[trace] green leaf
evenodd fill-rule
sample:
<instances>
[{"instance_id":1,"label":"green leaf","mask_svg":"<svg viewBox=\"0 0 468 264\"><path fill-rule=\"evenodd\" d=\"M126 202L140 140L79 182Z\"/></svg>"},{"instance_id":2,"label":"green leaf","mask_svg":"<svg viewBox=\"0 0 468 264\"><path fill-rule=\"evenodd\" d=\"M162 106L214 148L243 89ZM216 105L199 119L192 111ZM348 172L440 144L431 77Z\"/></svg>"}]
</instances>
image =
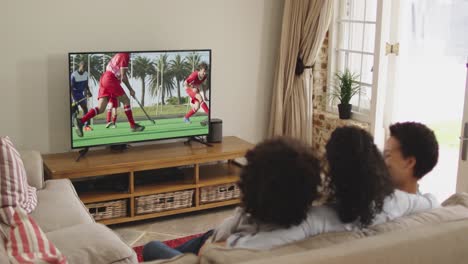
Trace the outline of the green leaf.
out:
<instances>
[{"instance_id":1,"label":"green leaf","mask_svg":"<svg viewBox=\"0 0 468 264\"><path fill-rule=\"evenodd\" d=\"M333 102L336 100L343 104L349 104L349 103L353 96L360 92L361 88L358 82L359 76L358 74L352 73L346 68L343 72L339 72L335 73L335 79L333 84L332 89L329 94L330 98Z\"/></svg>"}]
</instances>

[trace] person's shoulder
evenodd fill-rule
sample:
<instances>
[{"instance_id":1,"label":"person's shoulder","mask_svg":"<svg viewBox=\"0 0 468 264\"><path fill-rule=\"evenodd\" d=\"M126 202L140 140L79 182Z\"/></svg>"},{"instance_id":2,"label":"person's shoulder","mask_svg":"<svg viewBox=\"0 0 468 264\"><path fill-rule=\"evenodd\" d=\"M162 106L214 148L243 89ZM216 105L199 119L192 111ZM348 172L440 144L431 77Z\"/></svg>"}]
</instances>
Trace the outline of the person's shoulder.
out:
<instances>
[{"instance_id":1,"label":"person's shoulder","mask_svg":"<svg viewBox=\"0 0 468 264\"><path fill-rule=\"evenodd\" d=\"M315 235L326 232L331 232L342 231L346 230L346 226L342 223L334 206L330 204L331 205L325 205L313 207L309 209L306 220L300 225L307 231L308 235Z\"/></svg>"},{"instance_id":2,"label":"person's shoulder","mask_svg":"<svg viewBox=\"0 0 468 264\"><path fill-rule=\"evenodd\" d=\"M337 213L335 209L330 205L322 205L320 206L314 206L309 209L307 215L307 220L310 221L316 221L320 219L333 219L337 217Z\"/></svg>"},{"instance_id":3,"label":"person's shoulder","mask_svg":"<svg viewBox=\"0 0 468 264\"><path fill-rule=\"evenodd\" d=\"M422 202L426 203L428 200L430 203L430 208L434 208L440 206L440 204L434 194L428 193L423 194L419 192L417 193L410 193L399 190L395 190L392 196L386 197L388 198L392 201L398 203L402 203L403 201L414 202Z\"/></svg>"},{"instance_id":4,"label":"person's shoulder","mask_svg":"<svg viewBox=\"0 0 468 264\"><path fill-rule=\"evenodd\" d=\"M424 194L418 191L417 193L409 193L401 190L395 189L393 194L392 195L392 196L397 198L410 197L423 197L432 201L437 201L437 199L434 194L428 193L424 193Z\"/></svg>"},{"instance_id":5,"label":"person's shoulder","mask_svg":"<svg viewBox=\"0 0 468 264\"><path fill-rule=\"evenodd\" d=\"M440 203L435 195L431 193L424 193L426 194L419 193L421 194L417 194L422 196L424 197L430 201L432 203L433 207L439 207L440 205Z\"/></svg>"},{"instance_id":6,"label":"person's shoulder","mask_svg":"<svg viewBox=\"0 0 468 264\"><path fill-rule=\"evenodd\" d=\"M198 76L198 72L196 71L193 72L189 75L187 79L192 79Z\"/></svg>"},{"instance_id":7,"label":"person's shoulder","mask_svg":"<svg viewBox=\"0 0 468 264\"><path fill-rule=\"evenodd\" d=\"M119 53L115 54L112 58L111 61L118 61L125 60L129 60L130 56L129 53Z\"/></svg>"},{"instance_id":8,"label":"person's shoulder","mask_svg":"<svg viewBox=\"0 0 468 264\"><path fill-rule=\"evenodd\" d=\"M384 203L394 202L395 203L401 203L401 201L405 201L408 199L417 197L417 194L410 193L396 189L393 192L393 193L386 197Z\"/></svg>"},{"instance_id":9,"label":"person's shoulder","mask_svg":"<svg viewBox=\"0 0 468 264\"><path fill-rule=\"evenodd\" d=\"M124 59L129 59L130 57L130 53L126 52L122 53L119 53L120 57Z\"/></svg>"},{"instance_id":10,"label":"person's shoulder","mask_svg":"<svg viewBox=\"0 0 468 264\"><path fill-rule=\"evenodd\" d=\"M395 189L393 193L386 198L397 198L404 197L410 195L409 193L396 189Z\"/></svg>"}]
</instances>

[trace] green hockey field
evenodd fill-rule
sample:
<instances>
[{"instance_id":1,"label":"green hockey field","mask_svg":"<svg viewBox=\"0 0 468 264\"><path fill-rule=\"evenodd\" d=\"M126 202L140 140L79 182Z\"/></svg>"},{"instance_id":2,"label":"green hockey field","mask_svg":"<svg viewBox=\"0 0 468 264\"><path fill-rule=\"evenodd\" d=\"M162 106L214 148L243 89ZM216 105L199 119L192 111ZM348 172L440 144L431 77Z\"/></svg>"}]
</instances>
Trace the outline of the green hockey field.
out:
<instances>
[{"instance_id":1,"label":"green hockey field","mask_svg":"<svg viewBox=\"0 0 468 264\"><path fill-rule=\"evenodd\" d=\"M137 121L138 124L145 126L145 130L141 132L131 132L129 123L125 121L118 121L115 128L106 128L106 123L92 125L93 131L83 131L84 136L80 138L77 135L73 126L72 129L72 147L79 148L90 146L101 145L125 143L139 141L181 137L208 134L208 126L203 126L199 123L208 118L205 116L193 116L191 119L191 124L185 123L181 117L177 118L157 119L155 124L148 120Z\"/></svg>"}]
</instances>

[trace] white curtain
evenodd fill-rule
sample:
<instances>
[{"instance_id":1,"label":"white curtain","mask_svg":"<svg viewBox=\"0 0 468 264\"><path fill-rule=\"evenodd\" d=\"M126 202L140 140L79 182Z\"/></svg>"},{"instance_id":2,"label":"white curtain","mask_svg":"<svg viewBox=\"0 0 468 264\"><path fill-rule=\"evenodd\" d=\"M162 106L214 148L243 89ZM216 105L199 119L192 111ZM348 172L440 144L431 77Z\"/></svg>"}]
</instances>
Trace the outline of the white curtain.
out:
<instances>
[{"instance_id":1,"label":"white curtain","mask_svg":"<svg viewBox=\"0 0 468 264\"><path fill-rule=\"evenodd\" d=\"M304 141L310 144L312 140L312 112L313 78L311 69L307 69L300 74L296 74L296 65L299 58L305 66L313 66L314 64L329 27L332 15L333 5L333 0L285 0L279 57L277 65L275 78L274 82L269 131L269 136L287 135Z\"/></svg>"}]
</instances>

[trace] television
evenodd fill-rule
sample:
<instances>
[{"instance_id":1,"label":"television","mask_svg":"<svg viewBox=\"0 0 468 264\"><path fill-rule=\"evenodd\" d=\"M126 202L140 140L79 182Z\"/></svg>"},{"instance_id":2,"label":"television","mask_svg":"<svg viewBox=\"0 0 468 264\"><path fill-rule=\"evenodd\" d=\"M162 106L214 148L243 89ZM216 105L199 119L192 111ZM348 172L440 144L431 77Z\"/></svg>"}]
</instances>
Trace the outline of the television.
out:
<instances>
[{"instance_id":1,"label":"television","mask_svg":"<svg viewBox=\"0 0 468 264\"><path fill-rule=\"evenodd\" d=\"M72 149L109 145L122 145L130 143L177 138L204 136L208 135L211 113L211 49L198 50L131 51L107 52L69 52L69 93L70 107L71 145Z\"/></svg>"}]
</instances>

